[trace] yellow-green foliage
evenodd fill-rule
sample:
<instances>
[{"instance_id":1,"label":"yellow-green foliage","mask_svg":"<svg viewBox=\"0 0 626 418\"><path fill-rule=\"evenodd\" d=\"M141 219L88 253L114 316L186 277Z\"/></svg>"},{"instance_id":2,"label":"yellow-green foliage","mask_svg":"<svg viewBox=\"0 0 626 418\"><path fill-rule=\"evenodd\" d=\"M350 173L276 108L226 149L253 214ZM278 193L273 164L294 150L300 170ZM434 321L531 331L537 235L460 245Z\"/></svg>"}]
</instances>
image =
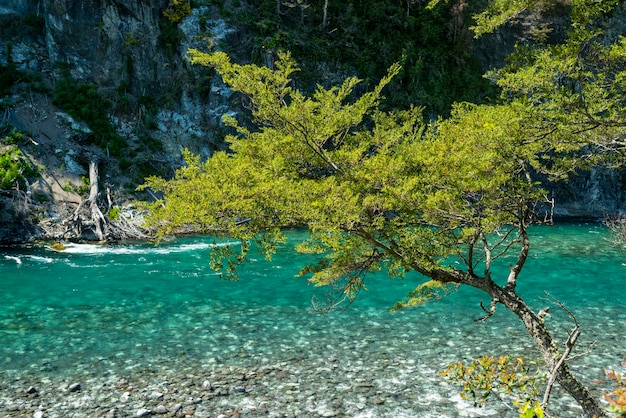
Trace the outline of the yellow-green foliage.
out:
<instances>
[{"instance_id":1,"label":"yellow-green foliage","mask_svg":"<svg viewBox=\"0 0 626 418\"><path fill-rule=\"evenodd\" d=\"M533 10L542 7L542 3L546 3L546 0L493 0L488 3L487 9L474 16L475 24L472 28L476 37L492 32L497 28L503 25L507 22L516 17L525 10Z\"/></svg>"},{"instance_id":2,"label":"yellow-green foliage","mask_svg":"<svg viewBox=\"0 0 626 418\"><path fill-rule=\"evenodd\" d=\"M134 33L130 32L127 32L124 36L124 43L123 41L124 46L131 47L137 45L141 42L138 38L136 38Z\"/></svg>"},{"instance_id":3,"label":"yellow-green foliage","mask_svg":"<svg viewBox=\"0 0 626 418\"><path fill-rule=\"evenodd\" d=\"M407 300L398 302L391 310L394 311L410 307L414 307L440 299L457 290L458 289L458 285L450 283L444 283L434 280L430 280L420 285L408 294Z\"/></svg>"},{"instance_id":4,"label":"yellow-green foliage","mask_svg":"<svg viewBox=\"0 0 626 418\"><path fill-rule=\"evenodd\" d=\"M119 207L114 207L110 209L108 213L109 219L113 221L116 221L120 219L120 213L121 211Z\"/></svg>"},{"instance_id":5,"label":"yellow-green foliage","mask_svg":"<svg viewBox=\"0 0 626 418\"><path fill-rule=\"evenodd\" d=\"M607 39L597 25L592 22L594 18L606 12L615 2L611 0L598 1L586 0L572 1L572 15L573 23L569 38L561 44L541 46L518 46L516 52L509 57L509 64L503 68L488 74L502 89L502 98L508 101L512 100L527 106L525 134L529 145L537 139L543 142L549 141L553 151L539 156L552 159L551 175L581 167L581 160L587 161L587 168L601 159L604 163L611 156L614 164L622 164L626 161L625 144L623 133L626 110L624 95L626 84L626 41L624 37L617 38L613 43L607 44ZM587 154L580 154L581 146L586 146Z\"/></svg>"},{"instance_id":6,"label":"yellow-green foliage","mask_svg":"<svg viewBox=\"0 0 626 418\"><path fill-rule=\"evenodd\" d=\"M247 96L257 130L249 131L230 116L223 120L238 133L227 137L230 152L219 152L203 163L197 156L186 154L187 165L178 171L174 180L149 178L144 186L165 192L165 200L153 205L149 224L159 226L164 234L184 226L220 232L248 241L261 234L262 247L270 255L280 235L273 232L287 226L306 226L311 232L311 239L297 248L323 255L322 261L302 270L313 284L326 285L342 281L347 296L354 296L363 287L362 276L371 271L386 270L393 278L414 270L434 279L419 286L409 299L395 308L417 305L424 300L445 295L451 289L441 283L462 281L466 272L446 266L451 257L460 256L470 274L485 260L484 250L498 255L516 247L516 240L487 235L498 231L515 239L515 225L532 221L531 209L545 194L530 173L554 170L554 160L546 160L563 141L536 131L533 105L521 100L496 106L457 104L450 118L425 125L418 109L386 113L377 110L383 89L400 70L395 65L373 91L355 97L358 78L347 78L341 85L327 89L320 86L309 96L296 89L290 77L299 69L288 54L280 54L274 70L261 66L233 64L224 52L206 54L192 49L188 55L192 63L213 67L231 87ZM214 263L232 272L237 263L244 260L247 246L228 263ZM570 151L582 145L577 138L567 143ZM489 276L492 258L480 268Z\"/></svg>"},{"instance_id":7,"label":"yellow-green foliage","mask_svg":"<svg viewBox=\"0 0 626 418\"><path fill-rule=\"evenodd\" d=\"M286 226L307 226L311 232L311 240L297 248L322 254L326 258L300 272L317 285L328 285L341 280L347 296L354 296L363 287L362 278L365 273L385 269L393 278L414 270L427 274L440 272L450 280L453 274L444 262L478 237L514 222L522 202L534 201L543 194L536 184L527 182L524 172L532 164L535 147L526 145L520 130L524 107L457 106L452 119L424 125L418 108L386 114L377 110L383 88L400 69L395 65L372 92L355 97L354 90L360 80L348 77L340 86L327 89L320 86L308 97L295 88L290 76L299 69L288 54L280 54L274 70L265 67L233 64L223 52L206 54L191 49L189 58L193 63L214 67L228 85L248 96L258 130L250 132L231 117L224 120L238 132L228 137L230 152L219 152L203 163L197 156L186 154L187 165L179 170L172 181L149 177L145 186L165 192L165 201L154 204L149 222L168 234L185 225L202 230L222 231L245 241ZM410 306L427 290L440 294L432 285L441 279L417 288ZM235 255L233 264L221 263L230 273L243 256ZM261 244L269 253L279 234Z\"/></svg>"},{"instance_id":8,"label":"yellow-green foliage","mask_svg":"<svg viewBox=\"0 0 626 418\"><path fill-rule=\"evenodd\" d=\"M501 400L511 399L513 404L517 406L522 417L529 417L542 418L543 412L538 400L539 388L545 381L545 376L531 371L522 358L517 358L506 356L496 358L485 355L466 365L461 362L452 364L439 375L462 385L463 390L461 397L472 401L475 406L484 406L491 397Z\"/></svg>"},{"instance_id":9,"label":"yellow-green foliage","mask_svg":"<svg viewBox=\"0 0 626 418\"><path fill-rule=\"evenodd\" d=\"M619 373L612 371L607 371L607 376L615 383L615 390L610 393L604 395L605 400L609 403L609 410L614 413L618 417L626 417L626 379ZM626 361L621 364L626 367Z\"/></svg>"},{"instance_id":10,"label":"yellow-green foliage","mask_svg":"<svg viewBox=\"0 0 626 418\"><path fill-rule=\"evenodd\" d=\"M296 247L299 251L318 254L320 260L299 271L314 284L338 286L350 300L364 288L367 273L384 270L392 277L409 277L416 282L416 289L397 309L446 295L457 283L471 286L490 295L494 309L499 302L521 317L528 308L514 290L530 251L528 225L539 220L546 193L536 179L538 174L561 177L592 162L605 162L605 156L624 155L624 75L618 71L623 47L602 45L592 34L581 34L564 44L521 50L504 70L491 74L505 92L498 105L456 104L450 117L425 123L418 108L386 113L378 109L384 87L401 71L396 64L373 90L358 96L355 91L360 81L352 77L332 89L319 86L308 95L298 89L291 76L299 69L288 53L280 53L274 69L232 63L226 54L190 51L190 62L212 67L233 90L243 94L256 126L252 130L232 117L223 118L234 133L226 137L230 150L213 154L206 162L186 151L186 163L171 180L149 177L144 185L162 193L165 198L152 204L148 223L165 234L189 227L240 240L241 246L221 247L212 254L211 266L235 278L237 265L245 260L249 249L256 244L269 257L284 240L281 228L300 225L310 230L310 238ZM522 360L505 357L498 359L484 357L467 366L460 364L448 370L480 404L497 390L506 394L521 393L518 405L521 416L542 415L536 396L542 376L530 375ZM546 329L540 328L543 341L536 340L547 360L557 349ZM580 402L588 412L598 410L592 398ZM599 158L589 159L589 152L600 149ZM518 260L511 266L511 252Z\"/></svg>"},{"instance_id":11,"label":"yellow-green foliage","mask_svg":"<svg viewBox=\"0 0 626 418\"><path fill-rule=\"evenodd\" d=\"M170 0L167 8L163 11L163 15L171 22L176 24L180 22L184 17L192 13L192 11L188 0Z\"/></svg>"},{"instance_id":12,"label":"yellow-green foliage","mask_svg":"<svg viewBox=\"0 0 626 418\"><path fill-rule=\"evenodd\" d=\"M26 143L27 138L25 134L19 131L15 130L13 130L10 134L6 135L2 141L2 143L9 145L22 145L25 141Z\"/></svg>"}]
</instances>

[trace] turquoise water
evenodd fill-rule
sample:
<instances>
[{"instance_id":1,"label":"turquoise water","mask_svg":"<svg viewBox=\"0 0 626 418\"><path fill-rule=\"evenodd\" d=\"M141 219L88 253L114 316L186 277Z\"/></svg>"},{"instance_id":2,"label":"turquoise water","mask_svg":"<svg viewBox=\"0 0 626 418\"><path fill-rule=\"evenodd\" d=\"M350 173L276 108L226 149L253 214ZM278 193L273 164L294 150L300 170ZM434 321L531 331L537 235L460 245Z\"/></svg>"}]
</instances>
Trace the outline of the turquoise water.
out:
<instances>
[{"instance_id":1,"label":"turquoise water","mask_svg":"<svg viewBox=\"0 0 626 418\"><path fill-rule=\"evenodd\" d=\"M157 247L145 243L119 246L70 245L60 253L42 245L0 250L0 377L3 381L45 376L49 379L69 379L86 371L121 375L148 370L164 370L171 374L188 366L199 370L270 365L284 362L292 367L321 367L322 360L338 359L350 367L360 367L364 378L374 381L382 388L409 382L413 392L408 398L421 398L419 406L403 405L407 416L439 416L437 407L444 404L452 417L456 408L469 408L450 393L441 393L436 374L452 361L476 357L483 353L495 355L510 354L537 357L519 321L500 307L495 316L483 324L472 321L482 314L477 302L489 300L473 289L462 289L452 296L427 306L391 314L387 310L418 282L415 276L393 281L382 276L367 279L368 290L347 309L320 316L310 312L312 295L322 299L327 291L307 285L306 280L293 277L306 260L287 248L269 262L257 258L240 270L240 282L223 281L207 267L212 239L199 237L171 240ZM520 279L519 292L537 309L550 305L543 290L547 290L576 314L583 331L579 344L582 349L594 343L589 354L575 361L575 369L589 383L603 379L603 369L613 368L626 358L626 261L607 241L607 231L599 224L586 224L533 228L533 253ZM563 339L561 329L571 328L567 316L553 305L549 325ZM392 416L389 402L384 406L370 405L370 416ZM303 232L292 232L295 241Z\"/></svg>"}]
</instances>

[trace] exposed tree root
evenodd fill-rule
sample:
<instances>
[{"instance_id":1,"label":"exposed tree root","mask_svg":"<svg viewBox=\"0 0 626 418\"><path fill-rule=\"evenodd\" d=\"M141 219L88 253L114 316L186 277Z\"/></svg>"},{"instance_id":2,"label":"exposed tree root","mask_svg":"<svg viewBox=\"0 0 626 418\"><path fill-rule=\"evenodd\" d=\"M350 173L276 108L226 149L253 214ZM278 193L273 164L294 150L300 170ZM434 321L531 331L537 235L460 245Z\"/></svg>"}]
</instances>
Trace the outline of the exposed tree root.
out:
<instances>
[{"instance_id":1,"label":"exposed tree root","mask_svg":"<svg viewBox=\"0 0 626 418\"><path fill-rule=\"evenodd\" d=\"M151 232L139 226L141 219L129 219L124 216L119 216L114 220L107 218L103 213L99 205L100 195L99 184L98 163L98 159L92 159L89 164L89 169L90 191L88 198L81 201L71 217L65 221L65 229L62 239L79 239L103 241L117 241L122 240L145 239L150 238ZM109 211L113 206L113 202L110 191L107 189L106 202L106 210Z\"/></svg>"}]
</instances>

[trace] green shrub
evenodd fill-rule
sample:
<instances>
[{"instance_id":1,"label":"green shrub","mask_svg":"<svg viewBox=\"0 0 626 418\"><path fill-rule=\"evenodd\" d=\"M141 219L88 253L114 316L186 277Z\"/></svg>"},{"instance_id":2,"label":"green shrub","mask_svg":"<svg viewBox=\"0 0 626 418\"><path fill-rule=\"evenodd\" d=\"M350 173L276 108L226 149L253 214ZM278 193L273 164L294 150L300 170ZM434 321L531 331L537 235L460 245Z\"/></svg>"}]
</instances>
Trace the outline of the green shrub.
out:
<instances>
[{"instance_id":1,"label":"green shrub","mask_svg":"<svg viewBox=\"0 0 626 418\"><path fill-rule=\"evenodd\" d=\"M123 35L124 39L123 45L127 47L129 47L137 45L141 43L140 39L136 38L134 34L132 32L128 32Z\"/></svg>"},{"instance_id":2,"label":"green shrub","mask_svg":"<svg viewBox=\"0 0 626 418\"><path fill-rule=\"evenodd\" d=\"M24 37L28 36L35 37L43 35L45 27L45 19L41 16L34 14L27 14L26 16L13 18L3 22L0 26L0 38L9 39L13 37Z\"/></svg>"},{"instance_id":3,"label":"green shrub","mask_svg":"<svg viewBox=\"0 0 626 418\"><path fill-rule=\"evenodd\" d=\"M28 177L33 177L38 175L37 171L25 157L19 148L15 145L11 145L0 152L0 189L7 190L20 186L24 186Z\"/></svg>"},{"instance_id":4,"label":"green shrub","mask_svg":"<svg viewBox=\"0 0 626 418\"><path fill-rule=\"evenodd\" d=\"M177 51L181 41L183 38L183 34L176 24L172 22L168 19L161 19L160 29L161 29L158 40L160 45L166 49L170 54L174 53Z\"/></svg>"},{"instance_id":5,"label":"green shrub","mask_svg":"<svg viewBox=\"0 0 626 418\"><path fill-rule=\"evenodd\" d=\"M33 198L35 202L43 203L48 202L52 200L50 196L44 192L40 191L35 191L33 194Z\"/></svg>"},{"instance_id":6,"label":"green shrub","mask_svg":"<svg viewBox=\"0 0 626 418\"><path fill-rule=\"evenodd\" d=\"M67 192L72 193L74 192L74 187L70 181L66 181L61 187L63 190Z\"/></svg>"},{"instance_id":7,"label":"green shrub","mask_svg":"<svg viewBox=\"0 0 626 418\"><path fill-rule=\"evenodd\" d=\"M113 207L109 210L108 215L108 216L111 221L116 221L120 219L120 213L121 211L119 207Z\"/></svg>"},{"instance_id":8,"label":"green shrub","mask_svg":"<svg viewBox=\"0 0 626 418\"><path fill-rule=\"evenodd\" d=\"M151 152L159 152L163 150L163 145L160 140L147 136L145 137L141 137L140 140L143 149L144 148L145 148Z\"/></svg>"},{"instance_id":9,"label":"green shrub","mask_svg":"<svg viewBox=\"0 0 626 418\"><path fill-rule=\"evenodd\" d=\"M84 121L92 131L88 138L88 142L96 145L103 149L107 150L113 156L122 156L126 148L126 142L115 130L107 116L108 111L111 109L112 105L109 101L101 97L97 92L95 85L88 83L77 83L69 78L65 78L57 83L55 91L54 103L61 107L71 115L75 119Z\"/></svg>"},{"instance_id":10,"label":"green shrub","mask_svg":"<svg viewBox=\"0 0 626 418\"><path fill-rule=\"evenodd\" d=\"M171 23L177 24L186 16L192 13L192 11L188 1L184 0L170 0L169 4L163 14Z\"/></svg>"},{"instance_id":11,"label":"green shrub","mask_svg":"<svg viewBox=\"0 0 626 418\"><path fill-rule=\"evenodd\" d=\"M67 192L71 193L75 193L81 195L87 194L90 190L90 182L88 178L84 176L81 176L81 182L79 186L74 185L73 183L68 180L62 185L62 189Z\"/></svg>"},{"instance_id":12,"label":"green shrub","mask_svg":"<svg viewBox=\"0 0 626 418\"><path fill-rule=\"evenodd\" d=\"M26 143L29 139L27 135L22 132L18 131L14 128L10 133L3 138L1 142L7 145L22 145Z\"/></svg>"},{"instance_id":13,"label":"green shrub","mask_svg":"<svg viewBox=\"0 0 626 418\"><path fill-rule=\"evenodd\" d=\"M386 89L383 108L405 108L412 104L425 108L425 114L431 116L447 114L453 101L484 102L497 95L472 57L471 34L467 29L470 17L457 10L449 2L441 2L431 9L418 5L408 8L407 3L390 0L363 0L356 2L330 2L328 10L329 26L322 26L322 2L308 2L308 7L281 7L280 18L276 12L276 2L272 0L260 0L254 5L232 14L233 24L244 28L255 36L255 43L252 59L257 64L264 64L264 54L271 50L288 50L302 67L297 82L313 88L317 82L333 84L333 74L342 73L353 74L364 80L364 89L372 80L380 80L393 63L402 62L403 70Z\"/></svg>"}]
</instances>

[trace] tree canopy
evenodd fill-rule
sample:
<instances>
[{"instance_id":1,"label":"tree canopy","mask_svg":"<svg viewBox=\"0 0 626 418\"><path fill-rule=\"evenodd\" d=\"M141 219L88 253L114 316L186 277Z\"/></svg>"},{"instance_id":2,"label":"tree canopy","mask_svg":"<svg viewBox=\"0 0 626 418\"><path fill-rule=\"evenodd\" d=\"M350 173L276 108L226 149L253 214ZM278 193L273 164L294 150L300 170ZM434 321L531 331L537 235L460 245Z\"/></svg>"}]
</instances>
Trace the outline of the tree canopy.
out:
<instances>
[{"instance_id":1,"label":"tree canopy","mask_svg":"<svg viewBox=\"0 0 626 418\"><path fill-rule=\"evenodd\" d=\"M540 179L565 177L576 170L598 163L621 163L624 158L624 93L626 42L622 36L613 39L598 31L588 17L596 10L593 2L584 3L592 11L577 18L575 14L569 39L561 45L520 46L507 67L488 75L504 90L498 105L455 104L450 117L426 122L417 108L385 113L378 108L384 88L400 69L395 64L373 90L358 96L354 93L359 80L353 76L334 88L318 87L309 95L299 90L291 79L298 67L288 53L281 53L274 69L232 63L225 53L206 54L192 49L189 56L192 63L213 67L233 90L241 93L253 119L251 127L228 115L223 121L234 130L227 138L230 150L218 152L206 161L186 153L186 163L171 180L150 177L144 186L164 193L164 199L153 203L149 223L167 235L185 226L241 240L241 252L224 247L213 254L212 266L235 278L237 264L244 261L252 243L258 245L269 257L285 239L281 228L302 225L310 230L310 238L297 246L298 251L320 254L319 261L299 272L315 285L337 285L349 299L357 296L369 271L385 271L392 277L404 276L409 270L421 273L425 278L395 309L414 306L447 293L462 284L485 291L492 303L483 307L487 319L501 304L520 317L542 354L550 375L575 398L588 416L606 416L599 404L570 372L566 361L578 334L578 325L568 336L564 353L557 347L540 314L529 307L515 290L530 250L529 225L551 219L552 204ZM510 268L494 269L498 263L511 264ZM549 388L541 406L546 408ZM494 271L509 271L499 276Z\"/></svg>"}]
</instances>

